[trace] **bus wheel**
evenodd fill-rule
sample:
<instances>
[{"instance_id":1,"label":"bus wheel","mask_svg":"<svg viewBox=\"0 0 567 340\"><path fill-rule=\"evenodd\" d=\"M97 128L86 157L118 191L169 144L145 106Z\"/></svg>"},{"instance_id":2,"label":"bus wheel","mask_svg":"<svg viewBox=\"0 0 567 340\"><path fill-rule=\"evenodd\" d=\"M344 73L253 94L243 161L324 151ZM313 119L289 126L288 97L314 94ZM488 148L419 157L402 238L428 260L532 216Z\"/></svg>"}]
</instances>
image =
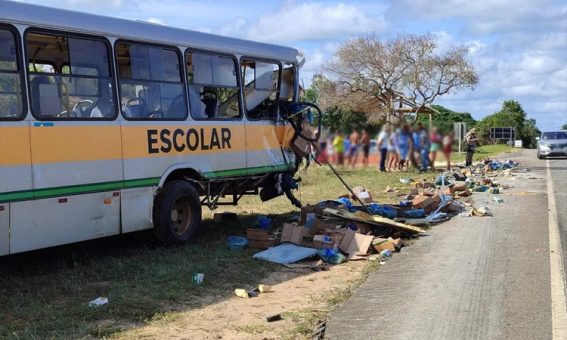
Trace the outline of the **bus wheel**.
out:
<instances>
[{"instance_id":1,"label":"bus wheel","mask_svg":"<svg viewBox=\"0 0 567 340\"><path fill-rule=\"evenodd\" d=\"M181 244L190 241L200 226L202 214L199 196L193 185L186 181L182 180L174 180L166 183L161 191L157 196L154 202L153 215L154 228L157 238L166 244Z\"/></svg>"}]
</instances>

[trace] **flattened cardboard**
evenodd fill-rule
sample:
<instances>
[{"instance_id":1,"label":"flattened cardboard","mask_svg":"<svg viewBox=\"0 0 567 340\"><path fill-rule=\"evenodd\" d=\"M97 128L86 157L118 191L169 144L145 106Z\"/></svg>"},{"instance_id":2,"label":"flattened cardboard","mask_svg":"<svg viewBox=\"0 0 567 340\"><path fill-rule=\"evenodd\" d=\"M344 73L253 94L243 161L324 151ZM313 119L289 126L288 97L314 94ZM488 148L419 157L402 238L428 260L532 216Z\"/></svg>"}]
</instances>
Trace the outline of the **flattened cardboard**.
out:
<instances>
[{"instance_id":1,"label":"flattened cardboard","mask_svg":"<svg viewBox=\"0 0 567 340\"><path fill-rule=\"evenodd\" d=\"M348 229L345 233L345 235L341 242L339 247L344 253L348 254L348 259L355 259L362 255L366 255L374 237L370 235L363 235L355 232L355 231Z\"/></svg>"},{"instance_id":2,"label":"flattened cardboard","mask_svg":"<svg viewBox=\"0 0 567 340\"><path fill-rule=\"evenodd\" d=\"M304 227L296 225L298 223L284 223L281 238L281 242L290 242L296 244L301 244L305 235L306 231Z\"/></svg>"}]
</instances>

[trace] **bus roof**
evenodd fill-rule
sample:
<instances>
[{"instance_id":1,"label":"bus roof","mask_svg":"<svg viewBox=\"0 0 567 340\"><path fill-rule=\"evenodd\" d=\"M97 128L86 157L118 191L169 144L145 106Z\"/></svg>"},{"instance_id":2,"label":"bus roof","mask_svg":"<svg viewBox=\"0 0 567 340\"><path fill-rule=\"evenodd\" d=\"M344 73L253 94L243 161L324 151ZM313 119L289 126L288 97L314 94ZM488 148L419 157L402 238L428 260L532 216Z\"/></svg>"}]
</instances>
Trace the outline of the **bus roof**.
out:
<instances>
[{"instance_id":1,"label":"bus roof","mask_svg":"<svg viewBox=\"0 0 567 340\"><path fill-rule=\"evenodd\" d=\"M140 21L129 20L84 13L10 1L0 0L0 22L8 22L68 31L102 35L121 38L176 45L220 52L273 59L296 63L300 57L298 50L294 48L277 45L246 40L171 27Z\"/></svg>"}]
</instances>

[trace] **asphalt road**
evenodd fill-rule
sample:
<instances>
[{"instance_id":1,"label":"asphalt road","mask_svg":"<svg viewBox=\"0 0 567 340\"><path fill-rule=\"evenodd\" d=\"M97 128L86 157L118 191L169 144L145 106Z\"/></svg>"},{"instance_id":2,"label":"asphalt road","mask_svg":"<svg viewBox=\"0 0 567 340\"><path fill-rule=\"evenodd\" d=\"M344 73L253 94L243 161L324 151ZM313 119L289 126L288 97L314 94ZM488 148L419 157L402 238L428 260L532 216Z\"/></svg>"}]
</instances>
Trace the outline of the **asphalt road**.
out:
<instances>
[{"instance_id":1,"label":"asphalt road","mask_svg":"<svg viewBox=\"0 0 567 340\"><path fill-rule=\"evenodd\" d=\"M405 248L369 277L347 302L332 313L327 326L326 338L331 339L552 339L551 314L549 235L546 162L537 160L534 152L524 150L513 156L532 171L518 175L514 180L502 181L515 187L502 195L504 203L492 203L490 194L475 194L476 206L488 206L494 213L494 217L456 217L446 223L434 227L428 235L422 237L413 247ZM551 160L552 175L556 192L563 254L567 254L567 165L567 160Z\"/></svg>"},{"instance_id":2,"label":"asphalt road","mask_svg":"<svg viewBox=\"0 0 567 340\"><path fill-rule=\"evenodd\" d=\"M567 159L549 159L549 165L551 172L553 184L555 191L555 196L557 208L557 218L559 230L561 238L563 259L564 271L567 274Z\"/></svg>"}]
</instances>

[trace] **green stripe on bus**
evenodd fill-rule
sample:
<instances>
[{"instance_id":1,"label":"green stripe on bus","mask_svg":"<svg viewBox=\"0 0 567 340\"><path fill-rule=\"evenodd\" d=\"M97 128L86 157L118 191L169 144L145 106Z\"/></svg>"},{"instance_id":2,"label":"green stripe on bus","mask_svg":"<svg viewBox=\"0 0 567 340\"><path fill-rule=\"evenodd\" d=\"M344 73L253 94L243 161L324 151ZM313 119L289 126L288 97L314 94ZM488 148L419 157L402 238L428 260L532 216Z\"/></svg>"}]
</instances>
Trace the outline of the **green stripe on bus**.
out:
<instances>
[{"instance_id":1,"label":"green stripe on bus","mask_svg":"<svg viewBox=\"0 0 567 340\"><path fill-rule=\"evenodd\" d=\"M155 186L159 185L160 177L148 178L119 181L97 183L87 184L31 190L19 191L14 192L0 193L0 203L4 203L18 201L73 195L134 188ZM202 174L207 178L212 179L216 178L240 176L255 174L283 171L289 170L292 166L291 164L279 164L277 165L256 167L207 172Z\"/></svg>"},{"instance_id":2,"label":"green stripe on bus","mask_svg":"<svg viewBox=\"0 0 567 340\"><path fill-rule=\"evenodd\" d=\"M132 180L108 182L87 184L50 188L12 192L6 193L0 193L0 203L4 203L14 201L18 201L34 199L38 199L54 197L70 195L74 195L106 191L119 190L126 188L131 188L153 186L158 185L160 178L146 178L144 179L136 179Z\"/></svg>"},{"instance_id":3,"label":"green stripe on bus","mask_svg":"<svg viewBox=\"0 0 567 340\"><path fill-rule=\"evenodd\" d=\"M272 172L285 171L290 169L292 165L290 164L277 164L279 165L264 166L247 168L216 171L203 173L204 176L209 179L226 177L241 176L254 174L267 173Z\"/></svg>"}]
</instances>

